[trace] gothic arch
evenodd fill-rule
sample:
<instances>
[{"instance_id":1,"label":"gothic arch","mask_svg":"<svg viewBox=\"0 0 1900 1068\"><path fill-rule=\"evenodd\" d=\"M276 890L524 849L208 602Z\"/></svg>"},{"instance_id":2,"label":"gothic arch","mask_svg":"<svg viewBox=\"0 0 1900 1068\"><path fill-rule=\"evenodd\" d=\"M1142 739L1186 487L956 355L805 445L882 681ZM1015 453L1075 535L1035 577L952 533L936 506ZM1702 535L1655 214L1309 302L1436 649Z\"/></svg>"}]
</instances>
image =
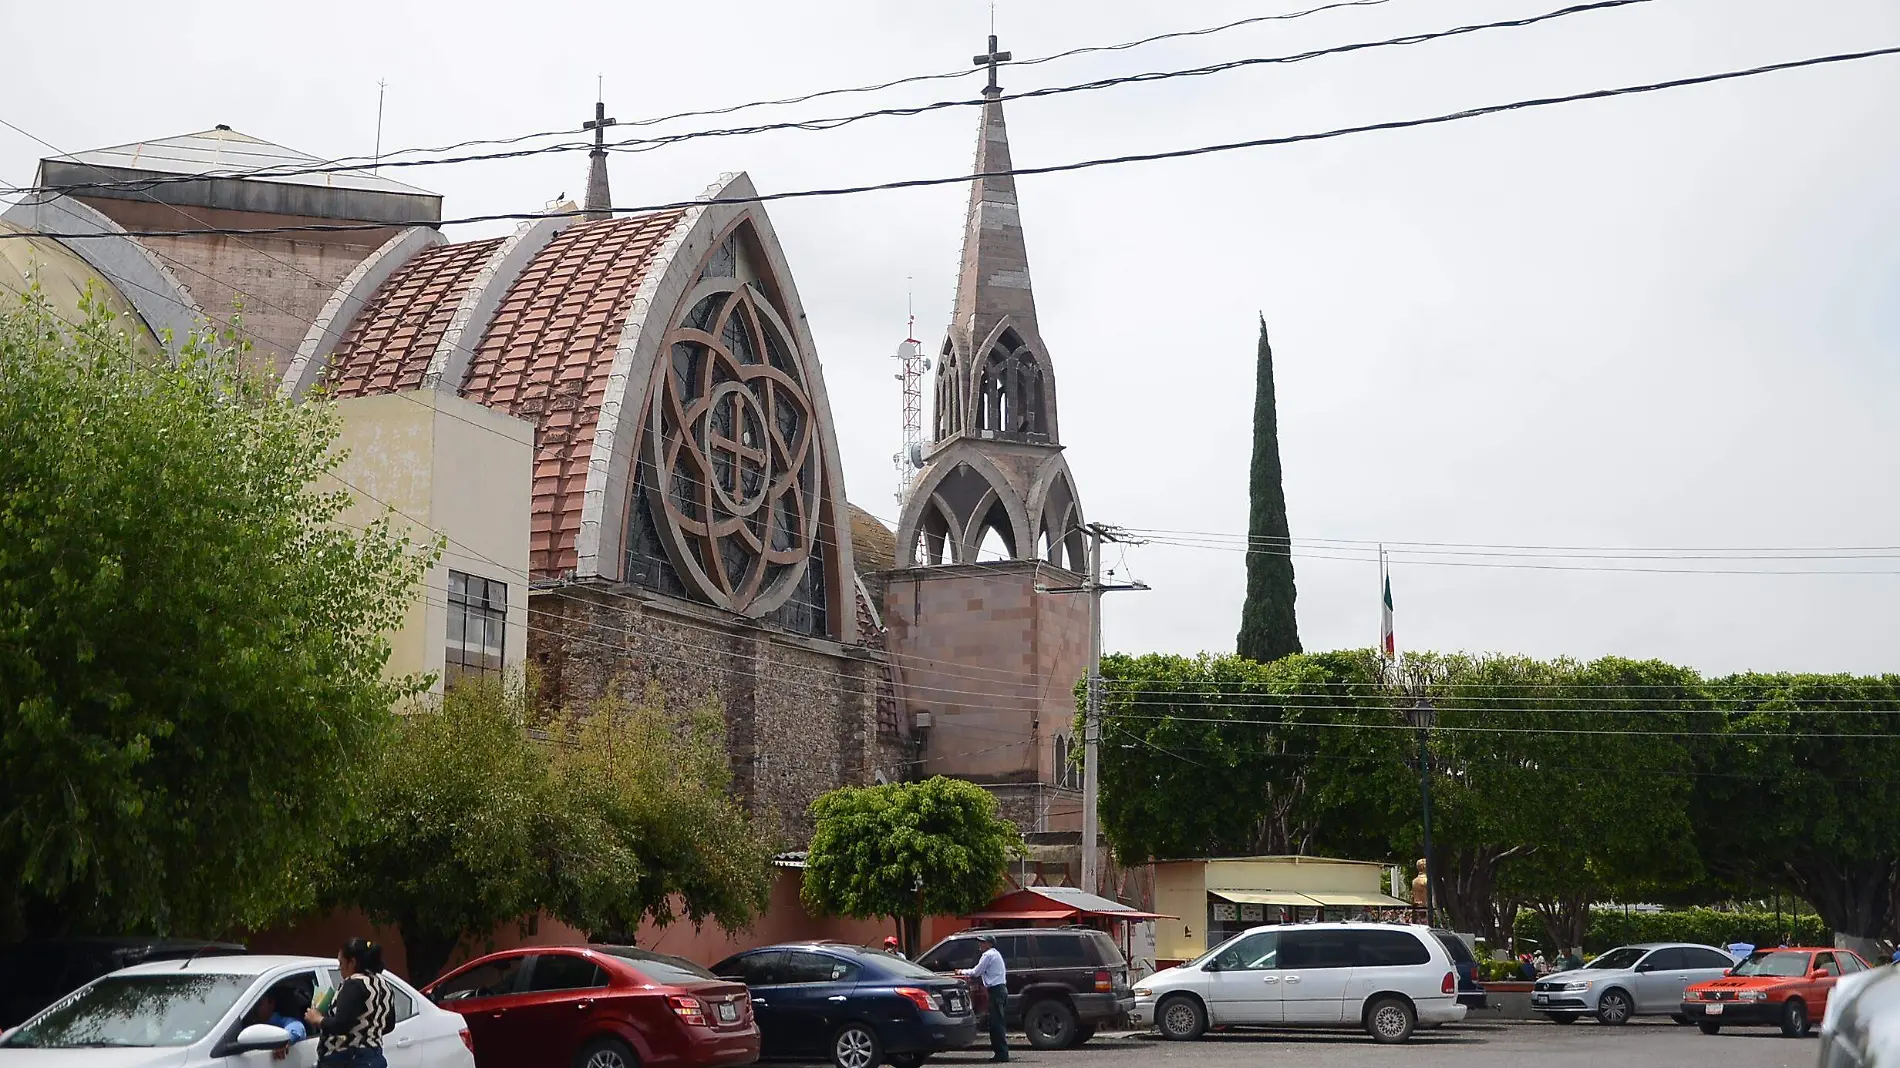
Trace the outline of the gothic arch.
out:
<instances>
[{"instance_id":1,"label":"gothic arch","mask_svg":"<svg viewBox=\"0 0 1900 1068\"><path fill-rule=\"evenodd\" d=\"M850 538L840 536L832 517L846 515L839 456L823 373L792 276L769 218L757 203L706 203L689 209L645 264L642 280L625 318L588 466L577 572L581 577L626 578L625 550L641 533L641 497L686 595L746 616L765 616L794 598L821 603L824 634L846 642L857 637L849 577L855 574ZM703 517L663 513L667 482L683 473L680 489L698 491ZM755 194L749 177L728 174L706 191L707 200L742 201ZM732 474L715 493L704 476L718 482L728 471L713 454L720 442L741 447L724 453ZM720 298L711 320L696 325L687 321L714 295ZM680 344L700 347L704 366L673 358ZM687 378L704 387L704 394L681 405Z\"/></svg>"},{"instance_id":2,"label":"gothic arch","mask_svg":"<svg viewBox=\"0 0 1900 1068\"><path fill-rule=\"evenodd\" d=\"M988 431L988 436L1058 442L1055 376L1038 337L1018 327L1013 317L1004 317L970 355L964 403L968 429Z\"/></svg>"},{"instance_id":3,"label":"gothic arch","mask_svg":"<svg viewBox=\"0 0 1900 1068\"><path fill-rule=\"evenodd\" d=\"M1081 529L1086 520L1065 460L1058 454L1039 471L1028 498L1030 506L1037 518L1037 554L1047 562L1077 572L1085 571L1087 567L1086 539Z\"/></svg>"},{"instance_id":4,"label":"gothic arch","mask_svg":"<svg viewBox=\"0 0 1900 1068\"><path fill-rule=\"evenodd\" d=\"M919 539L927 532L924 521L932 508L940 509L949 520L948 526L956 533L952 563L968 563L973 555L972 546L981 542L980 522L987 514L977 508L991 508L991 496L1002 506L1012 540L1027 536L1035 530L1023 501L991 459L974 449L954 446L939 452L920 474L905 505L897 531L898 567L916 566Z\"/></svg>"}]
</instances>

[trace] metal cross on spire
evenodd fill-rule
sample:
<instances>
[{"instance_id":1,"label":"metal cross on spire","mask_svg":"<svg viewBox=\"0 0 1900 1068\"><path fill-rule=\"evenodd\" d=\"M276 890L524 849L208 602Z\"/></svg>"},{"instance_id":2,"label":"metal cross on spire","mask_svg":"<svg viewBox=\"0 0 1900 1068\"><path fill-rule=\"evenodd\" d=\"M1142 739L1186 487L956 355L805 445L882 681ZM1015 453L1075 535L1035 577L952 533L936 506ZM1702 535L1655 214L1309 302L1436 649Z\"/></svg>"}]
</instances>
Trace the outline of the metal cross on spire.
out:
<instances>
[{"instance_id":1,"label":"metal cross on spire","mask_svg":"<svg viewBox=\"0 0 1900 1068\"><path fill-rule=\"evenodd\" d=\"M597 97L595 118L584 123L583 129L594 131L594 146L590 154L590 168L583 205L584 218L596 221L612 218L611 201L607 167L607 155L604 138L606 128L616 124L616 120L605 115L604 102Z\"/></svg>"},{"instance_id":2,"label":"metal cross on spire","mask_svg":"<svg viewBox=\"0 0 1900 1068\"><path fill-rule=\"evenodd\" d=\"M604 154L605 148L604 136L606 128L617 124L617 120L605 115L604 101L597 99L595 118L583 123L583 130L594 130L594 154Z\"/></svg>"},{"instance_id":3,"label":"metal cross on spire","mask_svg":"<svg viewBox=\"0 0 1900 1068\"><path fill-rule=\"evenodd\" d=\"M993 33L988 36L988 54L973 57L973 66L988 66L988 83L983 95L992 96L1000 93L997 77L998 64L1012 60L1011 53L998 50L998 37Z\"/></svg>"}]
</instances>

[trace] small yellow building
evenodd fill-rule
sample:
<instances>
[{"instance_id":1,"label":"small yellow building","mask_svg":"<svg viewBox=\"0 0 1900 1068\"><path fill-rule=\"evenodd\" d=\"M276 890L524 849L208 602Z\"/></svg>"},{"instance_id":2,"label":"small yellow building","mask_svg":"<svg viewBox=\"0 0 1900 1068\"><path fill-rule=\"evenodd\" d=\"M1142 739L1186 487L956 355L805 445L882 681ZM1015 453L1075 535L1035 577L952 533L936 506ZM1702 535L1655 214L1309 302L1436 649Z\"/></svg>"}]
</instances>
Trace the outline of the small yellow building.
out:
<instances>
[{"instance_id":1,"label":"small yellow building","mask_svg":"<svg viewBox=\"0 0 1900 1068\"><path fill-rule=\"evenodd\" d=\"M1307 856L1265 856L1156 861L1154 911L1182 918L1156 922L1156 961L1160 968L1194 958L1238 932L1264 924L1361 918L1369 913L1411 909L1410 903L1382 892L1383 864Z\"/></svg>"},{"instance_id":2,"label":"small yellow building","mask_svg":"<svg viewBox=\"0 0 1900 1068\"><path fill-rule=\"evenodd\" d=\"M439 534L447 540L441 557L425 577L400 630L391 636L392 653L385 671L392 676L429 673L436 677L434 693L465 675L496 677L521 666L528 647L528 576L534 437L533 425L452 394L427 388L338 400L342 427L335 447L348 453L335 478L355 499L340 521L359 527L391 511L395 526L420 545Z\"/></svg>"}]
</instances>

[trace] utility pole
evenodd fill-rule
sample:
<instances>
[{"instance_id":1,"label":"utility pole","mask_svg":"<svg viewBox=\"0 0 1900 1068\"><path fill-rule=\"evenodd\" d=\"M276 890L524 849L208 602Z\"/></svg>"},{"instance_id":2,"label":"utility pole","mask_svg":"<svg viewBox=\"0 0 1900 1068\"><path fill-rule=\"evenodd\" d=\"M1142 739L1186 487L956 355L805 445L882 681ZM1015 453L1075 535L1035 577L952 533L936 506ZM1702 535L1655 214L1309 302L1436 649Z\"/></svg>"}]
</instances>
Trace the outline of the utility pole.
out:
<instances>
[{"instance_id":1,"label":"utility pole","mask_svg":"<svg viewBox=\"0 0 1900 1068\"><path fill-rule=\"evenodd\" d=\"M1426 918L1428 926L1435 926L1435 904L1437 885L1437 873L1433 854L1432 835L1431 770L1429 751L1429 731L1435 720L1435 709L1429 697L1420 696L1407 714L1418 733L1419 754L1418 761L1422 799L1423 846L1426 869Z\"/></svg>"},{"instance_id":2,"label":"utility pole","mask_svg":"<svg viewBox=\"0 0 1900 1068\"><path fill-rule=\"evenodd\" d=\"M1084 593L1088 595L1091 650L1087 681L1084 721L1084 758L1081 848L1081 889L1092 894L1099 891L1098 849L1099 833L1098 806L1101 697L1101 597L1106 592L1151 589L1145 582L1115 584L1101 582L1103 541L1127 541L1116 527L1095 523L1084 528L1089 537L1089 578L1085 585L1070 587L1038 587L1042 593Z\"/></svg>"}]
</instances>

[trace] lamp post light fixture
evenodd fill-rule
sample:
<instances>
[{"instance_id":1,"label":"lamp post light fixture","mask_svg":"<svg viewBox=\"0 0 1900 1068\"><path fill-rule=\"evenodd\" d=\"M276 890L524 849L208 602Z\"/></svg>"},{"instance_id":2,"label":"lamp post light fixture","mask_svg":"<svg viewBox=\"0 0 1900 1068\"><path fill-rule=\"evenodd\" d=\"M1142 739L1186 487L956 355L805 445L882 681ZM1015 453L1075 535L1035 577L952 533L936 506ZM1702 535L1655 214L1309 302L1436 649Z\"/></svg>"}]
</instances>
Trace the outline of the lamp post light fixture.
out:
<instances>
[{"instance_id":1,"label":"lamp post light fixture","mask_svg":"<svg viewBox=\"0 0 1900 1068\"><path fill-rule=\"evenodd\" d=\"M1433 855L1432 830L1431 771L1429 749L1430 731L1436 720L1435 708L1430 698L1421 695L1406 713L1408 721L1418 732L1418 764L1421 788L1424 860L1426 868L1426 918L1428 926L1436 926L1436 893L1438 884L1435 860Z\"/></svg>"}]
</instances>

